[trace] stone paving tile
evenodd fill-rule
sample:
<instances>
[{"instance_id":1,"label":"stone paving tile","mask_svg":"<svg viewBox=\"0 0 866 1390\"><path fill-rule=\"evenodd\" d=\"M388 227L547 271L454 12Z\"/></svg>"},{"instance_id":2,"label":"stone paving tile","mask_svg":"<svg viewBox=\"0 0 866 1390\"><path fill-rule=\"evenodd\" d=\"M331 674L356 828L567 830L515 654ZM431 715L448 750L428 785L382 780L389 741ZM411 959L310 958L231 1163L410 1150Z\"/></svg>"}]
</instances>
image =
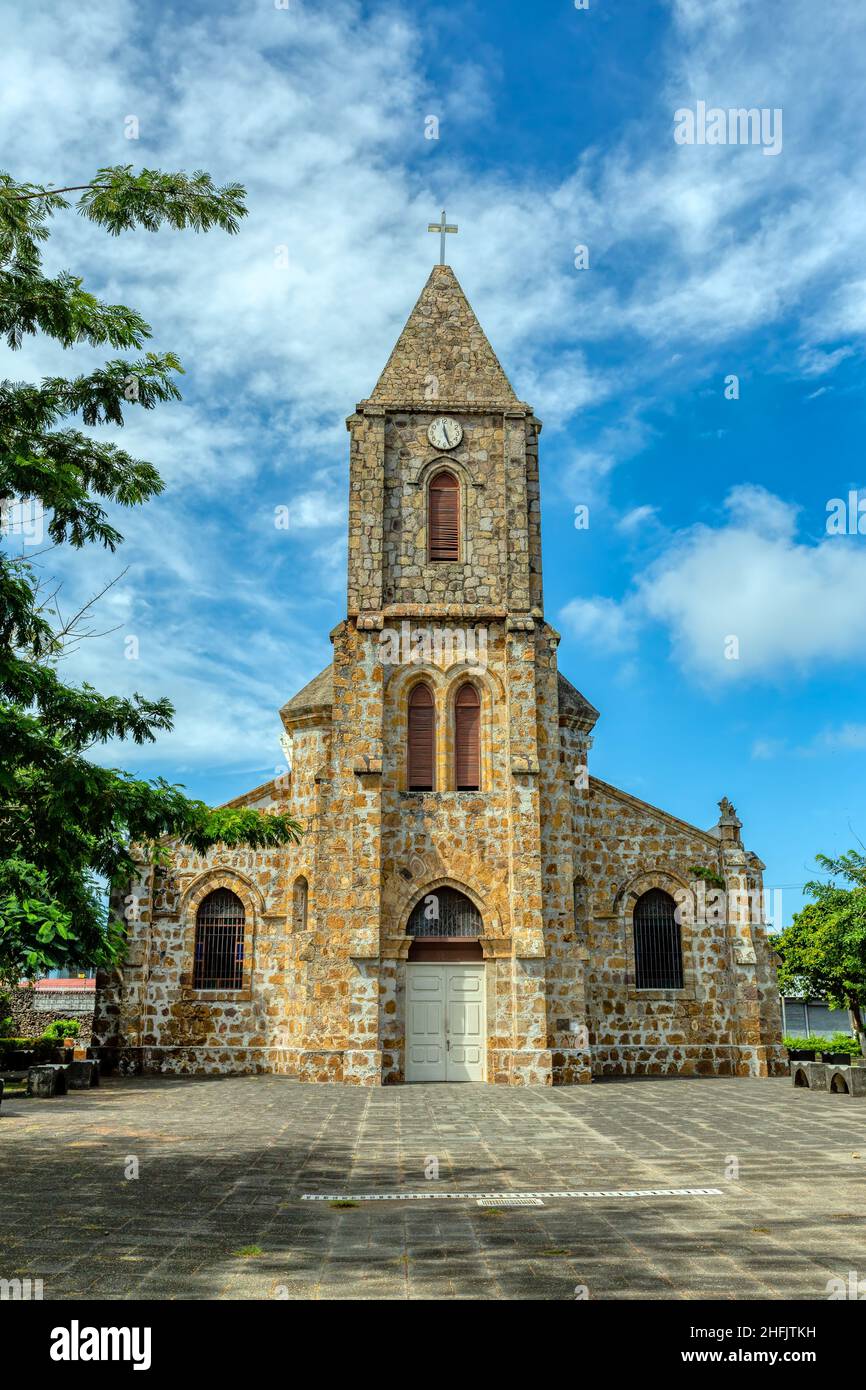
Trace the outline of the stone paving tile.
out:
<instances>
[{"instance_id":1,"label":"stone paving tile","mask_svg":"<svg viewBox=\"0 0 866 1390\"><path fill-rule=\"evenodd\" d=\"M136 1078L49 1101L7 1100L0 1110L0 1184L3 1194L0 1277L43 1277L46 1298L249 1299L574 1299L577 1286L586 1285L591 1298L821 1299L831 1277L866 1276L866 1104L794 1089L784 1080L709 1079L697 1081L638 1080L548 1091L470 1086L401 1087L366 1093L350 1087L304 1086L279 1076L194 1079ZM300 1200L302 1193L632 1189L718 1186L721 1197L549 1200L544 1207L486 1211L470 1201L378 1202L343 1208ZM431 1157L440 1165L437 1184L424 1175ZM139 1178L124 1177L130 1157L138 1159Z\"/></svg>"}]
</instances>

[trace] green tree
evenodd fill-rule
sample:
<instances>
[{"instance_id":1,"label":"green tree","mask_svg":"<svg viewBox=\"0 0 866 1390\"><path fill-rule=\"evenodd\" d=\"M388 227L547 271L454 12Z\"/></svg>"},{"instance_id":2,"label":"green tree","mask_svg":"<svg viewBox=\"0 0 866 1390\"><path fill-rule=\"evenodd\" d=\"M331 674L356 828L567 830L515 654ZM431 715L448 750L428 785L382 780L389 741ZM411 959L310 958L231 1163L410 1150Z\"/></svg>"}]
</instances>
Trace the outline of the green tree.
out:
<instances>
[{"instance_id":1,"label":"green tree","mask_svg":"<svg viewBox=\"0 0 866 1390\"><path fill-rule=\"evenodd\" d=\"M49 619L33 564L9 548L0 552L0 977L12 980L57 967L71 971L114 961L123 949L123 925L110 917L104 882L124 883L141 854L165 863L169 853L164 837L176 838L202 853L216 844L261 848L297 841L301 827L288 816L245 809L211 809L162 779L142 780L122 770L100 766L86 755L93 746L117 738L144 744L171 727L174 710L168 700L104 696L89 685L65 685L55 669L66 633ZM176 355L142 350L152 331L133 309L101 302L84 288L82 279L67 272L46 277L39 254L54 215L73 206L63 195L76 192L78 213L115 235L134 227L237 231L246 210L241 185L214 186L207 173L170 173L119 166L100 169L90 184L56 190L0 175L0 331L14 352L30 334L43 333L67 348L84 343L125 353L80 376L45 378L37 384L0 380L0 531L7 540L15 505L26 503L41 507L54 546L98 544L114 551L123 539L106 509L136 506L164 490L154 466L88 434L87 427L123 424L125 412L180 398L175 376L183 370Z\"/></svg>"},{"instance_id":2,"label":"green tree","mask_svg":"<svg viewBox=\"0 0 866 1390\"><path fill-rule=\"evenodd\" d=\"M782 991L819 998L826 998L832 1007L850 1009L858 1033L863 1034L863 1012L866 1001L866 855L852 850L835 860L820 854L816 861L830 876L829 882L807 882L804 890L814 900L795 915L791 926L773 938L773 945L780 955L779 982Z\"/></svg>"}]
</instances>

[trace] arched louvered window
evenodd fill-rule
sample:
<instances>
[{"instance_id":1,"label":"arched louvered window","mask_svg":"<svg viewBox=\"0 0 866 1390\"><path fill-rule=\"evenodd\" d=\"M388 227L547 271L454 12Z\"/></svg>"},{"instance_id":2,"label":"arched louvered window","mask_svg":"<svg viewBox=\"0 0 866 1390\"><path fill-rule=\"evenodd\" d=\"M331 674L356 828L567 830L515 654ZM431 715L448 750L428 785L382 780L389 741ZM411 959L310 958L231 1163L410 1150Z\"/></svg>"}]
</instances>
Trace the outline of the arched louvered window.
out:
<instances>
[{"instance_id":1,"label":"arched louvered window","mask_svg":"<svg viewBox=\"0 0 866 1390\"><path fill-rule=\"evenodd\" d=\"M473 684L467 683L458 690L455 706L455 785L457 790L478 790L480 786L480 705L478 693Z\"/></svg>"},{"instance_id":2,"label":"arched louvered window","mask_svg":"<svg viewBox=\"0 0 866 1390\"><path fill-rule=\"evenodd\" d=\"M643 894L634 907L634 948L636 989L681 989L683 985L683 967L680 926L676 920L676 903L670 895L655 887Z\"/></svg>"},{"instance_id":3,"label":"arched louvered window","mask_svg":"<svg viewBox=\"0 0 866 1390\"><path fill-rule=\"evenodd\" d=\"M227 888L219 888L207 895L199 906L196 919L193 986L197 989L233 990L243 988L244 937L245 915L243 902Z\"/></svg>"},{"instance_id":4,"label":"arched louvered window","mask_svg":"<svg viewBox=\"0 0 866 1390\"><path fill-rule=\"evenodd\" d=\"M295 881L293 887L292 914L292 930L296 932L307 930L308 906L308 882L304 876L299 876Z\"/></svg>"},{"instance_id":5,"label":"arched louvered window","mask_svg":"<svg viewBox=\"0 0 866 1390\"><path fill-rule=\"evenodd\" d=\"M460 488L456 477L450 472L444 471L436 474L430 482L428 492L428 513L429 557L431 561L459 561L460 505Z\"/></svg>"},{"instance_id":6,"label":"arched louvered window","mask_svg":"<svg viewBox=\"0 0 866 1390\"><path fill-rule=\"evenodd\" d=\"M433 696L430 688L424 684L417 684L410 694L408 717L407 778L408 789L429 791L434 789L435 720Z\"/></svg>"}]
</instances>

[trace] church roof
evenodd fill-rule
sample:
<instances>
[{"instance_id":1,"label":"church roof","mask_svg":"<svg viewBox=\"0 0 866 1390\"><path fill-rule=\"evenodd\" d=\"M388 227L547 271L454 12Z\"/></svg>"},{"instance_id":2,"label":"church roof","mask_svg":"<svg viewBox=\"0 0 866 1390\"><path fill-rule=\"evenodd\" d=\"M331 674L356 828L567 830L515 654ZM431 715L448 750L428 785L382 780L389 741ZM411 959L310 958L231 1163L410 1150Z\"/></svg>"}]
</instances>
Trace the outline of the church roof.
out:
<instances>
[{"instance_id":1,"label":"church roof","mask_svg":"<svg viewBox=\"0 0 866 1390\"><path fill-rule=\"evenodd\" d=\"M520 404L452 269L438 264L433 269L406 323L370 398L369 403L397 408L418 405L430 408L431 400L455 408L462 404L507 409Z\"/></svg>"},{"instance_id":2,"label":"church roof","mask_svg":"<svg viewBox=\"0 0 866 1390\"><path fill-rule=\"evenodd\" d=\"M599 712L573 685L560 671L558 675L558 693L560 714L570 716L579 720L585 724L588 729L592 729L599 717Z\"/></svg>"},{"instance_id":3,"label":"church roof","mask_svg":"<svg viewBox=\"0 0 866 1390\"><path fill-rule=\"evenodd\" d=\"M333 700L333 665L331 663L288 701L281 709L281 716L295 716L307 713L319 708L332 706Z\"/></svg>"}]
</instances>

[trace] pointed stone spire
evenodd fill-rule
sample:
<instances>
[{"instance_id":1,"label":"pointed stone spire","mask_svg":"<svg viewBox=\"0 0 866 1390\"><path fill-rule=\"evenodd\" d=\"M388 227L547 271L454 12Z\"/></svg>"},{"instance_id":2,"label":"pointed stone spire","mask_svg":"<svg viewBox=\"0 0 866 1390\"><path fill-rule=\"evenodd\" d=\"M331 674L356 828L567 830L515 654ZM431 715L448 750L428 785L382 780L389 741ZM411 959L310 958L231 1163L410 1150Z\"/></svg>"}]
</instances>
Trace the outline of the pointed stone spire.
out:
<instances>
[{"instance_id":1,"label":"pointed stone spire","mask_svg":"<svg viewBox=\"0 0 866 1390\"><path fill-rule=\"evenodd\" d=\"M520 404L451 267L437 264L433 270L397 342L369 400L370 404L395 408L412 406L454 408L462 406L508 409Z\"/></svg>"}]
</instances>

